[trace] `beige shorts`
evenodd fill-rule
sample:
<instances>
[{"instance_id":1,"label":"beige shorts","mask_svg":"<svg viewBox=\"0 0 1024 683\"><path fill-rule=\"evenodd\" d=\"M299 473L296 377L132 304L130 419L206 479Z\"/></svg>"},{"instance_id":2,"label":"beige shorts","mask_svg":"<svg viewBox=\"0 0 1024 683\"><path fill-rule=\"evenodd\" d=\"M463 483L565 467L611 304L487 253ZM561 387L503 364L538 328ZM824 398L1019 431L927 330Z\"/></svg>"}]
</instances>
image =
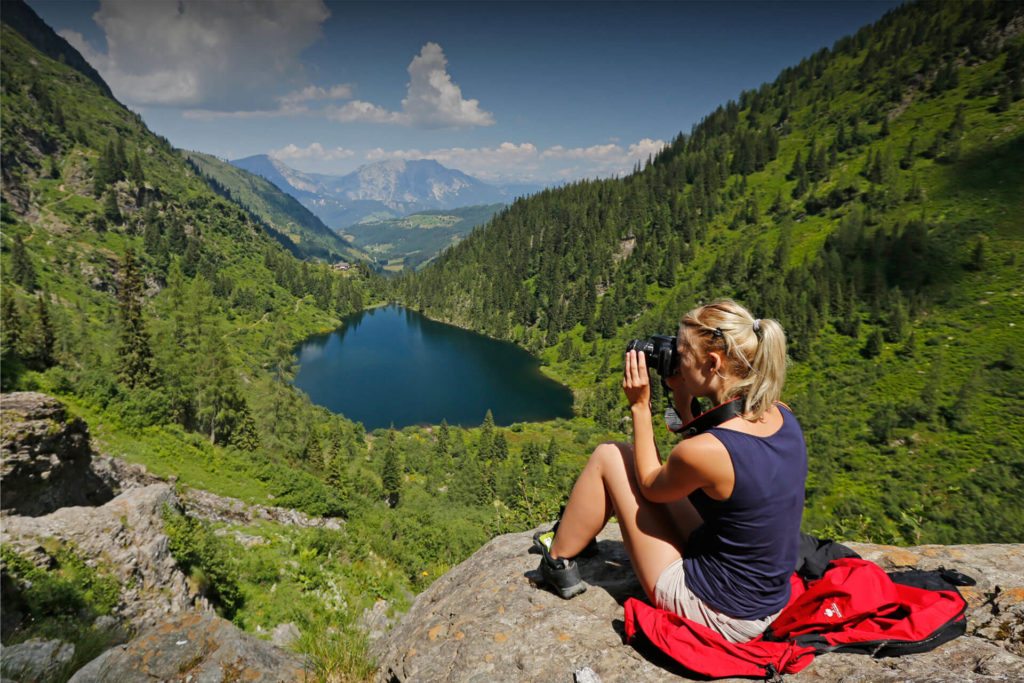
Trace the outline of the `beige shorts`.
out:
<instances>
[{"instance_id":1,"label":"beige shorts","mask_svg":"<svg viewBox=\"0 0 1024 683\"><path fill-rule=\"evenodd\" d=\"M714 630L731 642L739 643L748 641L762 634L777 617L781 611L762 619L754 620L747 620L730 617L708 606L685 585L685 577L684 562L681 558L663 570L655 585L655 601L657 607L670 611Z\"/></svg>"}]
</instances>

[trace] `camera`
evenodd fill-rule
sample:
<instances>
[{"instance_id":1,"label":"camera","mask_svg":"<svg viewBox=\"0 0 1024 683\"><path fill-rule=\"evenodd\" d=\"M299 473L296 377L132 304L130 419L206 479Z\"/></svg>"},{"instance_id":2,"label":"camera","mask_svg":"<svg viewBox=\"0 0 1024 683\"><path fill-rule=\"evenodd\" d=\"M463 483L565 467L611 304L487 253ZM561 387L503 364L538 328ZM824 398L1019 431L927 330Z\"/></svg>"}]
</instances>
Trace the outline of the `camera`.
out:
<instances>
[{"instance_id":1,"label":"camera","mask_svg":"<svg viewBox=\"0 0 1024 683\"><path fill-rule=\"evenodd\" d=\"M644 354L647 367L656 371L663 379L675 375L680 367L680 358L677 348L677 336L654 335L645 339L634 339L628 343L626 351L635 350Z\"/></svg>"}]
</instances>

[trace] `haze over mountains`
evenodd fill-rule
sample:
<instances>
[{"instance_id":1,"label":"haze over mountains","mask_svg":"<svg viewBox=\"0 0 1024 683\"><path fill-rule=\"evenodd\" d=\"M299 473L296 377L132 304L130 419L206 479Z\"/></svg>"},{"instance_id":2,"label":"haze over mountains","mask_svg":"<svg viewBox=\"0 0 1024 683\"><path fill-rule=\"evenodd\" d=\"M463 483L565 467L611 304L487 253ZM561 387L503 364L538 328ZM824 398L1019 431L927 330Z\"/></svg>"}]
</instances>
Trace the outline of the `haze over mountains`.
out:
<instances>
[{"instance_id":1,"label":"haze over mountains","mask_svg":"<svg viewBox=\"0 0 1024 683\"><path fill-rule=\"evenodd\" d=\"M493 186L455 169L450 169L433 160L388 160L365 165L350 174L339 176L301 172L268 155L256 155L231 161L232 165L262 176L296 198L331 228L337 230L360 222L365 219L376 220L400 217L423 211L458 208L476 205L506 203L517 197L540 190L544 185Z\"/></svg>"}]
</instances>

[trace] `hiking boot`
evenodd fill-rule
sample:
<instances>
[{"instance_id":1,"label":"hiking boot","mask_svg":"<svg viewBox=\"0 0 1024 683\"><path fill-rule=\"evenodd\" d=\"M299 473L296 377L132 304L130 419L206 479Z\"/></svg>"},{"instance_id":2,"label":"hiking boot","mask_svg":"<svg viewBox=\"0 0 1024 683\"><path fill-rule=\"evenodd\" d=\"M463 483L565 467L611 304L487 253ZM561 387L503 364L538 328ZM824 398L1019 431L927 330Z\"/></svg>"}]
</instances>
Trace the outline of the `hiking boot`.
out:
<instances>
[{"instance_id":1,"label":"hiking boot","mask_svg":"<svg viewBox=\"0 0 1024 683\"><path fill-rule=\"evenodd\" d=\"M560 558L556 559L551 557L549 549L553 532L538 533L534 537L534 541L542 556L538 569L545 583L551 590L564 599L569 599L586 591L587 586L581 579L577 563L571 559ZM547 541L541 539L545 536L549 536Z\"/></svg>"}]
</instances>

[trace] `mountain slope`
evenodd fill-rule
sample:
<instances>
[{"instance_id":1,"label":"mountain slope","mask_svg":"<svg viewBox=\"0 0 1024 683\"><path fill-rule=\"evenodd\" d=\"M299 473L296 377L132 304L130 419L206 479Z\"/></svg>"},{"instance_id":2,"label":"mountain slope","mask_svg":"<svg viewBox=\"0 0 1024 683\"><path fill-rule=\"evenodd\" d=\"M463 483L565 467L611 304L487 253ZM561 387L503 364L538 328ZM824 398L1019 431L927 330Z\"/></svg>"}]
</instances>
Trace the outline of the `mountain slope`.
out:
<instances>
[{"instance_id":1,"label":"mountain slope","mask_svg":"<svg viewBox=\"0 0 1024 683\"><path fill-rule=\"evenodd\" d=\"M101 92L111 99L115 99L109 87L96 70L85 59L78 50L54 33L30 7L22 0L6 0L3 4L3 22L12 27L42 53L54 60L61 61L82 74L98 86Z\"/></svg>"},{"instance_id":2,"label":"mountain slope","mask_svg":"<svg viewBox=\"0 0 1024 683\"><path fill-rule=\"evenodd\" d=\"M558 376L574 384L583 414L613 427L620 412L613 368L628 338L672 330L685 309L713 297L735 296L759 315L779 318L788 331L793 365L786 399L799 409L813 454L806 523L844 537L978 541L1012 539L1024 524L1024 506L1015 492L1024 487L1024 345L1017 330L1024 252L1024 101L1024 16L1020 3L912 3L782 73L776 80L718 109L659 154L652 165L623 180L583 182L516 202L500 216L403 283L404 298L429 315L518 342L544 355Z\"/></svg>"},{"instance_id":3,"label":"mountain slope","mask_svg":"<svg viewBox=\"0 0 1024 683\"><path fill-rule=\"evenodd\" d=\"M383 220L366 219L343 229L344 236L385 264L392 270L420 268L443 250L462 239L475 228L485 223L504 208L504 203L451 209L419 212L402 217Z\"/></svg>"},{"instance_id":4,"label":"mountain slope","mask_svg":"<svg viewBox=\"0 0 1024 683\"><path fill-rule=\"evenodd\" d=\"M240 206L217 196L170 145L78 71L41 54L5 22L2 29L2 133L5 145L2 169L2 380L4 389L43 387L75 401L81 411L99 411L118 439L131 431L132 455L175 452L198 454L198 461L176 457L174 468L219 471L196 447L233 447L227 458L252 478L235 477L265 494L283 495L304 480L294 504L342 508L337 496L315 477L323 463L300 460L315 410L273 376L287 376L291 344L316 331L335 327L339 317L362 307L370 292L363 269L338 276L328 267L299 262L270 239ZM339 418L336 427L351 435L353 426ZM275 416L286 402L291 406L284 417ZM259 480L250 468L262 469Z\"/></svg>"},{"instance_id":5,"label":"mountain slope","mask_svg":"<svg viewBox=\"0 0 1024 683\"><path fill-rule=\"evenodd\" d=\"M279 234L288 238L288 247L304 258L317 258L331 262L341 260L369 260L366 255L325 225L313 214L289 194L284 192L263 177L246 171L216 157L198 152L184 152L185 157L211 184L215 190L244 207Z\"/></svg>"}]
</instances>

